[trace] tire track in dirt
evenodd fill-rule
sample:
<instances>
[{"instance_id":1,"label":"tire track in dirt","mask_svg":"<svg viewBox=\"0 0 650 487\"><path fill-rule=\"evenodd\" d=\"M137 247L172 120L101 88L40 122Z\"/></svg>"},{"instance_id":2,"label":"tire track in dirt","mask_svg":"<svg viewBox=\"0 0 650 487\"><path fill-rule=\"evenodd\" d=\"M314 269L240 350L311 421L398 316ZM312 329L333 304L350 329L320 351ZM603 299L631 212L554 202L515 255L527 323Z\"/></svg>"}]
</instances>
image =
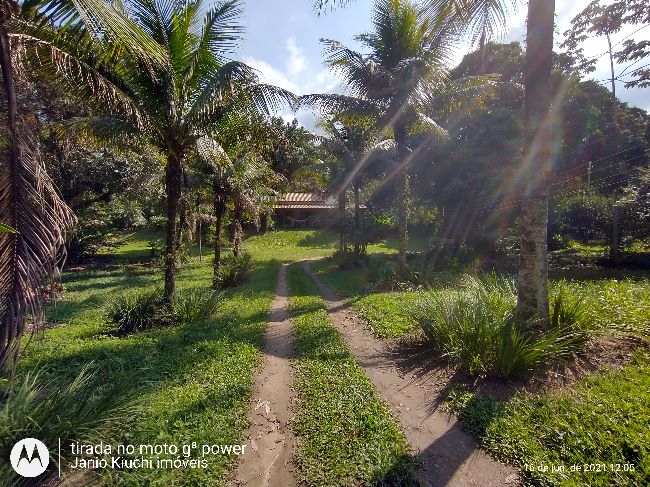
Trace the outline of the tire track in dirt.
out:
<instances>
[{"instance_id":1,"label":"tire track in dirt","mask_svg":"<svg viewBox=\"0 0 650 487\"><path fill-rule=\"evenodd\" d=\"M303 262L303 267L317 286L325 302L330 319L344 337L350 350L373 383L379 395L390 407L393 413L399 420L406 438L421 464L416 470L417 479L425 486L436 487L440 486L485 487L508 485L513 486L520 484L519 475L514 468L499 463L478 448L472 436L461 430L455 417L437 410L433 402L440 385L428 384L426 379L415 378L400 371L389 344L374 337L357 315L316 276L308 262Z\"/></svg>"},{"instance_id":2,"label":"tire track in dirt","mask_svg":"<svg viewBox=\"0 0 650 487\"><path fill-rule=\"evenodd\" d=\"M264 354L262 368L255 381L251 403L250 416L251 425L246 433L246 447L239 463L236 476L232 483L236 486L265 487L293 487L297 485L293 471L294 467L292 461L295 439L288 423L291 417L291 401L294 395L291 385L292 371L289 359L293 356L293 344L292 327L288 311L288 288L286 275L287 265L283 264L279 270L275 297L272 303L263 348Z\"/></svg>"}]
</instances>

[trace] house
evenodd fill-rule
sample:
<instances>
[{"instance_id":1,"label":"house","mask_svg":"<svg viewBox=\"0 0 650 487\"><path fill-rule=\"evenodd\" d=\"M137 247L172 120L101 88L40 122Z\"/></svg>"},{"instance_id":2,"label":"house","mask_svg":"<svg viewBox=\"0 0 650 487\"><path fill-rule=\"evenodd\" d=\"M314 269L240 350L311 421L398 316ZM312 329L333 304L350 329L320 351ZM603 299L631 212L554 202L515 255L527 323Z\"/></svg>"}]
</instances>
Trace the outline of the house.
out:
<instances>
[{"instance_id":1,"label":"house","mask_svg":"<svg viewBox=\"0 0 650 487\"><path fill-rule=\"evenodd\" d=\"M283 194L277 201L274 206L274 219L277 226L305 226L316 227L328 225L336 221L337 215L338 203L336 197L324 192L302 193L295 192Z\"/></svg>"}]
</instances>

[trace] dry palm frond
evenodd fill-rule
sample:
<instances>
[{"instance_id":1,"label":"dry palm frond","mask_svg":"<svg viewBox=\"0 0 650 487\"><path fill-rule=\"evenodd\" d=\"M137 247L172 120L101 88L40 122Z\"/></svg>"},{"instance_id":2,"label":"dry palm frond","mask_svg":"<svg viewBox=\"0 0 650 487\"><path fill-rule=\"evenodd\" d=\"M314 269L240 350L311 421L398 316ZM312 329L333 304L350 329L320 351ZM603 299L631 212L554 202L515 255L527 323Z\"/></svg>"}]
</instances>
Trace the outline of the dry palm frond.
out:
<instances>
[{"instance_id":1,"label":"dry palm frond","mask_svg":"<svg viewBox=\"0 0 650 487\"><path fill-rule=\"evenodd\" d=\"M14 131L2 129L2 138L9 142L8 147L0 153L0 221L14 229L15 233L0 233L0 370L14 365L19 353L20 339L24 332L28 316L37 326L41 321L47 281L57 274L64 257L65 234L75 225L75 216L58 195L51 180L46 173L38 149L37 140L30 120L17 115Z\"/></svg>"}]
</instances>

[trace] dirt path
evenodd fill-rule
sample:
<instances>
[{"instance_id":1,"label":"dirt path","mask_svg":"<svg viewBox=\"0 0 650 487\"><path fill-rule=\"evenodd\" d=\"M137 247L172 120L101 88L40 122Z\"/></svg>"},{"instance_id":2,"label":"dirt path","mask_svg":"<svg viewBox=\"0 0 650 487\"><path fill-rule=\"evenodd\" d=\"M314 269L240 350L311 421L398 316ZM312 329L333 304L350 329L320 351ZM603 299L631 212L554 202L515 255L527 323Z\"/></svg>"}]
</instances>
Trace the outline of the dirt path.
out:
<instances>
[{"instance_id":1,"label":"dirt path","mask_svg":"<svg viewBox=\"0 0 650 487\"><path fill-rule=\"evenodd\" d=\"M326 303L330 319L343 335L351 351L375 386L378 393L399 419L406 439L422 464L415 472L419 480L424 486L479 486L483 487L519 484L519 477L515 470L496 461L480 450L471 436L461 430L455 418L436 409L435 399L440 388L437 384L428 384L426 378L414 377L401 371L390 348L390 344L374 337L357 315L348 308L347 304L326 287L314 273L308 262L303 262L304 268L318 287Z\"/></svg>"},{"instance_id":2,"label":"dirt path","mask_svg":"<svg viewBox=\"0 0 650 487\"><path fill-rule=\"evenodd\" d=\"M297 485L293 472L292 456L294 443L294 437L288 424L293 393L291 386L291 368L289 360L293 354L292 340L292 327L288 312L288 289L285 264L281 267L278 277L275 300L272 301L269 324L267 328L263 350L264 354L262 369L255 382L250 411L251 425L246 433L247 445L241 458L236 477L233 482L235 486L266 487L292 487Z\"/></svg>"}]
</instances>

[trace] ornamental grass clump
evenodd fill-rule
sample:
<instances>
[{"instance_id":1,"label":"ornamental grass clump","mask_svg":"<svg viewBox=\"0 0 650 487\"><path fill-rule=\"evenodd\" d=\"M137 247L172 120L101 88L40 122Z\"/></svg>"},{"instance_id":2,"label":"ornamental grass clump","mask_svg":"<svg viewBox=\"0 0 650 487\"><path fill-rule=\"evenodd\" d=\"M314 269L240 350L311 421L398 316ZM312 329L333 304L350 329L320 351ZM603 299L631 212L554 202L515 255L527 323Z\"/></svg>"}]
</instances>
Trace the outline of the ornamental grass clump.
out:
<instances>
[{"instance_id":1,"label":"ornamental grass clump","mask_svg":"<svg viewBox=\"0 0 650 487\"><path fill-rule=\"evenodd\" d=\"M551 302L551 317L549 330L542 332L536 330L531 323L518 319L516 311L516 289L513 279L500 279L494 276L482 278L464 275L458 288L427 292L418 303L417 320L437 353L451 363L457 364L473 376L483 375L507 377L530 371L544 363L561 361L581 352L594 331L584 321L580 301L569 294L564 286L560 286Z\"/></svg>"},{"instance_id":2,"label":"ornamental grass clump","mask_svg":"<svg viewBox=\"0 0 650 487\"><path fill-rule=\"evenodd\" d=\"M222 294L206 289L187 289L177 291L171 304L164 302L163 292L159 289L141 292L127 293L119 296L108 304L106 315L109 321L117 325L116 334L124 335L153 328L202 322L210 319L217 309L222 299Z\"/></svg>"}]
</instances>

